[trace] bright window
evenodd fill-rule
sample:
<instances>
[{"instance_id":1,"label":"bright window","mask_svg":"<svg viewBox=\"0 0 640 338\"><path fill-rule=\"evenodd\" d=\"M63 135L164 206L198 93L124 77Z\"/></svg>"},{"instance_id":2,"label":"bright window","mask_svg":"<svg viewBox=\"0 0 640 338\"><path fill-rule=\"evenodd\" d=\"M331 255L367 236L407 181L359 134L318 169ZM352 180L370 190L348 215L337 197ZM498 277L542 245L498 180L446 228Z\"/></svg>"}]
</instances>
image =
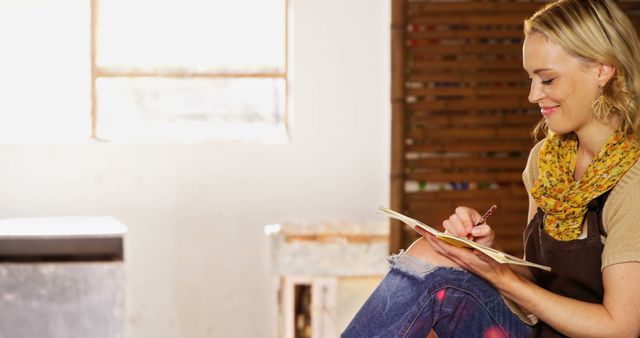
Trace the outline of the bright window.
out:
<instances>
[{"instance_id":1,"label":"bright window","mask_svg":"<svg viewBox=\"0 0 640 338\"><path fill-rule=\"evenodd\" d=\"M0 141L60 140L90 136L108 140L176 140L235 139L246 140L283 138L286 134L287 103L287 21L286 0L101 0L22 0L0 2L0 40L3 44L3 60L0 64L0 88L4 97L0 102Z\"/></svg>"}]
</instances>

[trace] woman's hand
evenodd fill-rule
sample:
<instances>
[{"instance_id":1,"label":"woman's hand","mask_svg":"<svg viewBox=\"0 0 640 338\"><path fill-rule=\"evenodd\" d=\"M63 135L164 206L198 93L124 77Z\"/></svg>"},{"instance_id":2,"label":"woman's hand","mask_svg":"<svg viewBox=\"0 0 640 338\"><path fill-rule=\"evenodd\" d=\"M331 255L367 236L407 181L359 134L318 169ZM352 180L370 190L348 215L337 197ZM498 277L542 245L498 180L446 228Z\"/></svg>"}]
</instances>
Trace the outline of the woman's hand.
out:
<instances>
[{"instance_id":1,"label":"woman's hand","mask_svg":"<svg viewBox=\"0 0 640 338\"><path fill-rule=\"evenodd\" d=\"M477 226L475 225L482 220L482 216L477 211L468 207L460 206L455 209L455 213L450 216L447 220L443 221L442 225L447 232L458 236L471 239L479 243L493 248L494 244L495 234L490 225L483 223Z\"/></svg>"},{"instance_id":2,"label":"woman's hand","mask_svg":"<svg viewBox=\"0 0 640 338\"><path fill-rule=\"evenodd\" d=\"M437 239L435 236L416 226L416 231L421 234L438 254L449 259L460 267L472 272L481 277L487 280L496 286L506 280L505 276L509 277L515 275L508 264L501 264L479 251L466 248L459 248ZM460 206L455 209L455 213L442 223L447 232L458 236L472 239L477 242L486 246L493 247L495 237L495 233L489 225L485 223L475 226L481 221L482 217L476 210L464 206Z\"/></svg>"},{"instance_id":3,"label":"woman's hand","mask_svg":"<svg viewBox=\"0 0 640 338\"><path fill-rule=\"evenodd\" d=\"M498 288L509 283L516 275L509 265L499 263L483 253L477 250L471 250L467 248L459 248L437 239L436 237L425 232L425 238L436 252L450 259L460 267L465 269L475 274L488 281Z\"/></svg>"}]
</instances>

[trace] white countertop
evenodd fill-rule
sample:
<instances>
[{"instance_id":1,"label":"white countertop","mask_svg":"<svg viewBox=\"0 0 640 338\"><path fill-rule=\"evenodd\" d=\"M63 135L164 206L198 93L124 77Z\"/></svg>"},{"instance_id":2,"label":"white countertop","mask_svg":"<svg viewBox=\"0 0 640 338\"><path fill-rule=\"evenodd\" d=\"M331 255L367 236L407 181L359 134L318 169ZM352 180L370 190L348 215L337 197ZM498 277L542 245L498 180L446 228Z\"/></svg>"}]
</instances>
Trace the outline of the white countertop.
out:
<instances>
[{"instance_id":1,"label":"white countertop","mask_svg":"<svg viewBox=\"0 0 640 338\"><path fill-rule=\"evenodd\" d=\"M98 217L36 217L22 218L0 219L0 238L12 238L16 237L25 238L52 237L123 237L127 230L126 226L111 216L100 216Z\"/></svg>"}]
</instances>

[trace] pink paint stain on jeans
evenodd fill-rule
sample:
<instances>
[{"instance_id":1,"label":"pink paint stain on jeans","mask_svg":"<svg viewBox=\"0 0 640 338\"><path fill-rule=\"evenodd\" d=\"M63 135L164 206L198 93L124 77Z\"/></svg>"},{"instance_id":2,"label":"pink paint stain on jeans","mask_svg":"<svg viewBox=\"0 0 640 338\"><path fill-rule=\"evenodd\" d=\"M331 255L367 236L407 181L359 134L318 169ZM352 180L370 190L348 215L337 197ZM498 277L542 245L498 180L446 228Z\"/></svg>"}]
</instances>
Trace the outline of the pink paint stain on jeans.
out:
<instances>
[{"instance_id":1,"label":"pink paint stain on jeans","mask_svg":"<svg viewBox=\"0 0 640 338\"><path fill-rule=\"evenodd\" d=\"M437 291L435 295L437 300L440 302L442 302L444 300L445 296L445 289L440 289L442 290Z\"/></svg>"},{"instance_id":2,"label":"pink paint stain on jeans","mask_svg":"<svg viewBox=\"0 0 640 338\"><path fill-rule=\"evenodd\" d=\"M483 337L484 338L508 338L508 335L505 334L504 330L497 326L493 326L495 327L491 327L484 332Z\"/></svg>"}]
</instances>

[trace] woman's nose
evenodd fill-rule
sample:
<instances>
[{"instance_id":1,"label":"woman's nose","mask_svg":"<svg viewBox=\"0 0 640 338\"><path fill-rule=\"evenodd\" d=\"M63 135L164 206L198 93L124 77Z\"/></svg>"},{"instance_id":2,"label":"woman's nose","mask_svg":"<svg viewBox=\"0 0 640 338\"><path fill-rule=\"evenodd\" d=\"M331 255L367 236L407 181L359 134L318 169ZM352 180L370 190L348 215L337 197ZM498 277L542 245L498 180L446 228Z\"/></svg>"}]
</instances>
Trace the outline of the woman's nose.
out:
<instances>
[{"instance_id":1,"label":"woman's nose","mask_svg":"<svg viewBox=\"0 0 640 338\"><path fill-rule=\"evenodd\" d=\"M530 86L530 90L528 98L529 102L534 103L536 103L540 101L544 96L544 94L541 89L539 85L532 81L532 82Z\"/></svg>"}]
</instances>

